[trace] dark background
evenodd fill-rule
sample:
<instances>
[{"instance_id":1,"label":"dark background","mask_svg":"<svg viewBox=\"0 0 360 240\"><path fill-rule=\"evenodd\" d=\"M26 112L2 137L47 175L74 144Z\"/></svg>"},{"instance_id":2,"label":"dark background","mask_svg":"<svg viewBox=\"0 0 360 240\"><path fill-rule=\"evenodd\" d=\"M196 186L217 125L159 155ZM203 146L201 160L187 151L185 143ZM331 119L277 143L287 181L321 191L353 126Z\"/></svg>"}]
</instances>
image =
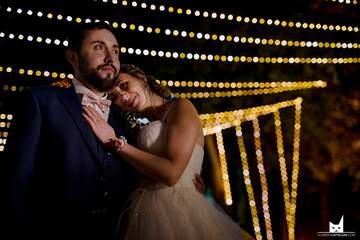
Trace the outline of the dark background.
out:
<instances>
[{"instance_id":1,"label":"dark background","mask_svg":"<svg viewBox=\"0 0 360 240\"><path fill-rule=\"evenodd\" d=\"M317 231L328 231L329 221L337 223L344 214L344 231L354 231L360 236L359 188L360 184L360 98L359 63L345 64L282 64L200 61L148 56L124 53L120 57L121 63L133 63L159 79L185 81L233 82L308 81L322 80L327 82L327 87L257 96L191 99L201 114L228 111L270 104L299 97L303 97L300 154L300 169L296 218L296 239L317 239ZM193 38L168 36L163 33L166 28L204 33L291 40L356 43L360 43L359 32L337 31L281 27L207 18L151 10L138 7L125 6L99 1L40 0L34 1L17 0L0 2L0 31L6 35L0 38L0 95L0 114L12 112L11 100L23 87L45 85L61 79L42 76L38 77L18 73L19 68L54 72L72 73L64 58L65 46L17 39L19 35L65 40L67 33L78 23L55 19L58 15L114 21L121 23L158 27L163 31L159 34L119 29L115 32L121 46L142 49L226 55L277 57L302 57L359 58L359 48L327 48L289 47L224 42ZM232 1L228 0L216 1L162 1L158 0L145 3L170 7L213 12L268 19L352 26L358 26L360 5L321 0L309 1L274 0ZM215 200L237 221L252 234L252 222L242 175L241 163L234 128L223 130L231 187L234 202L230 207L224 204L221 190L214 185L215 171L210 159L210 154L206 154L203 173L207 187L206 196ZM265 165L267 172L274 239L287 239L282 196L282 189L276 150L276 140L273 119L270 115L259 117ZM294 108L281 109L286 160L291 163L294 119ZM243 123L243 128L250 164L253 168L256 161L253 149L252 127L250 123ZM6 139L7 124L0 126L0 139ZM178 92L200 91L193 88L173 88ZM44 17L36 16L37 11L43 11ZM46 17L49 12L54 15L53 20ZM8 39L8 33L14 33L14 39ZM35 13L31 16L25 13L30 9ZM13 72L6 72L6 67L11 67ZM16 13L18 8L23 9L21 14ZM202 91L214 91L202 87Z\"/></svg>"}]
</instances>

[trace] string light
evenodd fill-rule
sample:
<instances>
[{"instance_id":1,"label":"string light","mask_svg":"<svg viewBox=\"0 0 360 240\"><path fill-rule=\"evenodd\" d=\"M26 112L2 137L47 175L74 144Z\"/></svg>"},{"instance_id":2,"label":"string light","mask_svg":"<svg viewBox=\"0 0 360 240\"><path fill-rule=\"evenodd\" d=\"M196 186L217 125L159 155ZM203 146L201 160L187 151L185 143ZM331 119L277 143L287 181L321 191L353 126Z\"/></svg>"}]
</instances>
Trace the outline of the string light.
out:
<instances>
[{"instance_id":1,"label":"string light","mask_svg":"<svg viewBox=\"0 0 360 240\"><path fill-rule=\"evenodd\" d=\"M205 98L232 97L252 95L257 95L278 93L282 92L299 90L313 88L323 88L327 86L327 82L320 80L315 81L293 82L223 82L187 81L160 80L159 83L165 86L174 87L202 88L241 89L243 88L247 90L216 91L194 92L183 93L179 92L174 93L175 98ZM25 75L39 77L50 77L56 80L68 78L73 78L72 74L54 72L31 69L27 69L21 68L15 69L12 67L0 65L0 73L5 71L9 73L13 73L21 75ZM2 90L7 91L19 91L23 90L24 86L14 86L4 85Z\"/></svg>"},{"instance_id":2,"label":"string light","mask_svg":"<svg viewBox=\"0 0 360 240\"><path fill-rule=\"evenodd\" d=\"M248 56L216 55L210 54L196 53L192 53L176 52L166 51L165 54L173 58L178 59L173 55L180 56L181 61L182 60L208 61L224 62L247 63L255 63L278 64L341 64L360 63L360 58L331 58L309 57L305 58L301 57L276 57ZM151 52L151 57L164 57L164 51L160 50L158 51L145 49ZM122 53L134 54L134 48L129 48L123 47L120 49ZM145 55L144 52L145 50L139 49L135 49L143 52L141 55Z\"/></svg>"},{"instance_id":3,"label":"string light","mask_svg":"<svg viewBox=\"0 0 360 240\"><path fill-rule=\"evenodd\" d=\"M301 118L301 107L302 99L297 99L295 102L295 117L294 132L293 155L293 159L292 184L291 183L292 188L290 198L290 216L291 222L290 220L289 233L289 239L295 239L295 216L296 210L297 188L298 186L297 181L299 173L299 166L300 144L300 140Z\"/></svg>"},{"instance_id":4,"label":"string light","mask_svg":"<svg viewBox=\"0 0 360 240\"><path fill-rule=\"evenodd\" d=\"M279 158L281 178L282 180L284 199L287 227L288 225L288 236L289 240L295 239L295 214L296 206L297 188L298 184L297 183L299 168L299 151L300 135L301 100L299 99L295 106L295 114L294 137L293 164L292 177L292 181L291 186L289 191L289 184L287 174L286 160L285 159L283 145L283 140L281 129L281 123L280 114L278 111L274 112L275 127L276 131L277 139L277 146Z\"/></svg>"},{"instance_id":5,"label":"string light","mask_svg":"<svg viewBox=\"0 0 360 240\"><path fill-rule=\"evenodd\" d=\"M242 63L249 63L284 64L343 64L360 63L360 58L331 58L309 57L305 58L297 57L277 57L247 56L218 55L193 53L175 52L170 51L141 49L137 48L136 49L132 48L121 47L121 52L131 55L135 54L138 55L148 56L149 51L152 58L153 57L161 57L172 58L177 59L179 55L181 60L209 61L214 61ZM45 42L49 44L57 44L48 37ZM8 35L9 39L14 39L15 35L11 33ZM6 33L0 32L0 37L6 37ZM68 42L66 41L62 41L63 45L67 46ZM59 39L54 39L56 40L61 42ZM41 36L37 38L42 39Z\"/></svg>"},{"instance_id":6,"label":"string light","mask_svg":"<svg viewBox=\"0 0 360 240\"><path fill-rule=\"evenodd\" d=\"M263 88L285 88L294 87L303 88L322 87L326 87L326 82L321 80L313 81L289 82L281 81L283 82L252 82L254 81L248 82L225 82L219 81L215 82L201 81L181 81L165 80L161 80L159 83L163 86L175 87L176 88L182 87L201 88L219 88L221 89L226 88L237 89L248 88L252 89Z\"/></svg>"},{"instance_id":7,"label":"string light","mask_svg":"<svg viewBox=\"0 0 360 240\"><path fill-rule=\"evenodd\" d=\"M4 84L2 87L0 85L0 90L7 92L19 92L23 90L24 88L23 86L17 87L19 86L11 85Z\"/></svg>"},{"instance_id":8,"label":"string light","mask_svg":"<svg viewBox=\"0 0 360 240\"><path fill-rule=\"evenodd\" d=\"M301 98L298 98L294 100L285 101L273 104L250 108L226 112L213 113L209 114L200 114L200 118L204 129L204 134L208 135L216 133L219 129L223 130L228 128L237 126L239 123L239 121L248 121L249 116L256 116L256 117L264 115L271 114L279 109L297 105L301 102Z\"/></svg>"},{"instance_id":9,"label":"string light","mask_svg":"<svg viewBox=\"0 0 360 240\"><path fill-rule=\"evenodd\" d=\"M288 88L284 87L282 88L272 88L244 90L223 91L219 91L211 92L213 91L199 92L185 92L187 93L182 92L178 92L174 93L174 97L177 98L189 98L187 99L196 98L211 98L232 97L246 96L255 95L261 95L277 93L304 89L306 88Z\"/></svg>"},{"instance_id":10,"label":"string light","mask_svg":"<svg viewBox=\"0 0 360 240\"><path fill-rule=\"evenodd\" d=\"M227 91L219 91L213 92L209 91L205 92L185 92L187 93L182 92L182 93L178 92L174 93L174 97L177 98L185 98L189 99L194 98L211 98L232 97L246 96L253 95L259 95L277 93L284 92L288 91L301 90L301 88L280 88L278 89L271 89L249 90ZM4 91L10 91L14 92L18 91L22 91L24 88L23 86L7 85L5 83L1 89Z\"/></svg>"},{"instance_id":11,"label":"string light","mask_svg":"<svg viewBox=\"0 0 360 240\"><path fill-rule=\"evenodd\" d=\"M220 21L227 21L239 23L242 22L246 24L261 25L265 25L273 26L290 29L301 28L311 31L315 30L330 31L357 32L358 32L360 28L356 27L343 25L326 24L322 23L304 22L290 20L288 21L276 19L268 19L261 17L252 17L229 14L212 12L211 14L211 18L216 19L220 19ZM183 10L182 8L170 7L164 7L162 4L160 7L154 4L152 4L149 10L153 11L168 12L166 13L182 15L185 10L186 15L190 15L198 17L208 18L208 11L202 11L190 9ZM134 4L128 4L128 1L123 1L119 4L129 7L134 7ZM131 2L137 5L136 0ZM178 9L181 9L181 13L178 12ZM309 27L310 25L315 27ZM146 9L150 7L148 7L143 9ZM358 0L352 0L357 1ZM172 11L169 10L172 9Z\"/></svg>"},{"instance_id":12,"label":"string light","mask_svg":"<svg viewBox=\"0 0 360 240\"><path fill-rule=\"evenodd\" d=\"M283 87L285 88L281 88L267 89L268 88L257 90L249 90L227 91L218 91L214 92L210 91L204 92L178 92L174 93L174 97L177 98L189 98L187 99L196 98L211 98L232 97L246 96L253 95L257 95L270 94L283 92L290 91L305 89L306 88L289 88ZM19 92L23 90L25 86L21 86L9 85L5 84L0 90L6 91L10 91L14 92L19 91Z\"/></svg>"},{"instance_id":13,"label":"string light","mask_svg":"<svg viewBox=\"0 0 360 240\"><path fill-rule=\"evenodd\" d=\"M4 72L11 73L15 73L21 75L26 75L34 77L49 77L58 80L60 79L71 78L69 79L73 78L73 74L68 74L61 72L51 72L47 70L30 69L20 68L16 69L16 70L9 66L1 66L0 64L0 73L6 71Z\"/></svg>"},{"instance_id":14,"label":"string light","mask_svg":"<svg viewBox=\"0 0 360 240\"><path fill-rule=\"evenodd\" d=\"M331 2L336 2L338 3L350 5L350 4L357 5L360 3L356 0L326 0L324 1Z\"/></svg>"},{"instance_id":15,"label":"string light","mask_svg":"<svg viewBox=\"0 0 360 240\"><path fill-rule=\"evenodd\" d=\"M219 155L220 165L222 177L224 189L224 193L225 201L226 205L232 205L233 202L232 197L229 179L227 164L225 153L225 149L223 141L223 137L221 131L217 131L216 134L216 138L218 151Z\"/></svg>"},{"instance_id":16,"label":"string light","mask_svg":"<svg viewBox=\"0 0 360 240\"><path fill-rule=\"evenodd\" d=\"M0 113L0 152L4 151L4 147L5 147L8 135L8 133L7 129L10 128L10 122L13 118L13 115L11 114Z\"/></svg>"},{"instance_id":17,"label":"string light","mask_svg":"<svg viewBox=\"0 0 360 240\"><path fill-rule=\"evenodd\" d=\"M265 171L261 146L260 133L260 129L259 122L257 117L254 117L252 120L254 131L254 139L256 154L258 172L259 172L262 193L261 197L262 201L263 212L265 224L266 234L268 240L272 240L273 238L270 213L269 204L269 200L268 202L269 197L267 181Z\"/></svg>"},{"instance_id":18,"label":"string light","mask_svg":"<svg viewBox=\"0 0 360 240\"><path fill-rule=\"evenodd\" d=\"M247 155L244 142L242 130L241 126L241 122L239 124L235 126L236 132L236 134L238 138L238 142L242 164L243 174L244 181L248 196L248 200L251 212L253 225L256 239L261 240L262 238L261 233L261 229L260 225L257 211L256 204L253 187L252 186L250 176L250 171L248 163Z\"/></svg>"},{"instance_id":19,"label":"string light","mask_svg":"<svg viewBox=\"0 0 360 240\"><path fill-rule=\"evenodd\" d=\"M17 35L18 40L27 40L32 43L35 38L36 42L41 43L45 42L47 44L52 44L59 45L61 44L66 47L67 45L68 47L68 41L66 40L62 41L58 39L55 39L47 38L39 36L35 37L31 35L27 35L25 39L25 35L20 33L21 34L17 34ZM15 38L15 34L11 33L9 33L8 36L9 39L13 39ZM6 33L2 32L0 32L0 38L4 38L6 37Z\"/></svg>"},{"instance_id":20,"label":"string light","mask_svg":"<svg viewBox=\"0 0 360 240\"><path fill-rule=\"evenodd\" d=\"M115 21L110 24L115 28L121 27L123 30L128 28L133 31L145 32L153 34L157 34L162 33L166 35L172 35L176 37L191 38L204 39L207 41L218 41L222 42L226 39L227 42L232 42L240 44L264 45L280 47L287 47L310 48L321 48L356 49L360 48L360 43L332 42L315 41L295 40L290 40L253 37L249 37L234 35L225 35L210 33L205 33L197 32L199 33L188 32L184 30L170 29L160 30L162 29L156 26L157 32L152 31L152 27L147 27L142 24L137 25L135 24L123 23L119 23ZM70 21L74 18L78 20L82 18L69 16L65 18L60 14L56 14L48 13L48 20L64 20ZM311 28L315 28L316 24L310 24L309 27ZM91 22L91 19L87 18L84 22ZM24 12L17 12L17 14L21 14ZM53 18L54 14L58 17ZM76 21L77 23L81 23L81 21ZM57 44L59 44L59 40L57 40ZM103 22L109 22L108 20Z\"/></svg>"},{"instance_id":21,"label":"string light","mask_svg":"<svg viewBox=\"0 0 360 240\"><path fill-rule=\"evenodd\" d=\"M174 95L175 98L210 98L231 97L235 97L253 95L258 95L278 93L282 92L293 91L312 88L323 88L327 86L326 82L318 80L320 81L306 82L283 82L281 83L273 82L266 84L258 84L251 82L246 83L236 84L239 88L244 87L255 87L253 88L261 87L265 87L258 89L241 90L223 91L216 91L194 92L175 92ZM193 84L188 82L187 85L182 84L182 87L203 87L210 84L205 83L210 83L214 86L220 87L214 83L208 82L200 82L204 84ZM20 87L5 85L1 88L5 91L21 91L25 88L21 86ZM50 72L44 71L44 75L50 76L56 79L58 75L55 71L50 75ZM65 75L64 73L60 73L60 78L63 79L66 77L72 78L72 74ZM41 76L42 74L38 69L36 72L37 76ZM18 72L23 74L25 71L21 68ZM26 71L28 75L31 75L31 70ZM2 71L3 67L0 66L0 72ZM175 86L179 86L176 83Z\"/></svg>"},{"instance_id":22,"label":"string light","mask_svg":"<svg viewBox=\"0 0 360 240\"><path fill-rule=\"evenodd\" d=\"M290 235L289 228L291 219L290 210L291 205L290 198L289 186L287 174L286 160L285 159L283 143L283 137L281 127L280 111L275 111L274 113L275 129L277 140L277 148L279 160L281 179L283 188L284 202L286 218L287 225L288 229L288 233L289 239L294 239L290 237Z\"/></svg>"}]
</instances>

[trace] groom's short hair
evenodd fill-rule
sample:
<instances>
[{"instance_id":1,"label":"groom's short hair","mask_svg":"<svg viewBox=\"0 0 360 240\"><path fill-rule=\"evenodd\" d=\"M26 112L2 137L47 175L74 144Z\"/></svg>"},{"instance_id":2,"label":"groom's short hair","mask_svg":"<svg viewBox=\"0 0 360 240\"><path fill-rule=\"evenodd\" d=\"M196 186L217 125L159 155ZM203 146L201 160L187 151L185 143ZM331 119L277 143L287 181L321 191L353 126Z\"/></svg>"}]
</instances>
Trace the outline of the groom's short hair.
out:
<instances>
[{"instance_id":1,"label":"groom's short hair","mask_svg":"<svg viewBox=\"0 0 360 240\"><path fill-rule=\"evenodd\" d=\"M105 29L111 32L115 35L113 31L113 28L108 24L104 22L91 22L89 23L84 23L76 26L76 28L71 31L67 39L68 43L68 49L72 50L78 53L80 52L83 40L84 40L88 31Z\"/></svg>"}]
</instances>

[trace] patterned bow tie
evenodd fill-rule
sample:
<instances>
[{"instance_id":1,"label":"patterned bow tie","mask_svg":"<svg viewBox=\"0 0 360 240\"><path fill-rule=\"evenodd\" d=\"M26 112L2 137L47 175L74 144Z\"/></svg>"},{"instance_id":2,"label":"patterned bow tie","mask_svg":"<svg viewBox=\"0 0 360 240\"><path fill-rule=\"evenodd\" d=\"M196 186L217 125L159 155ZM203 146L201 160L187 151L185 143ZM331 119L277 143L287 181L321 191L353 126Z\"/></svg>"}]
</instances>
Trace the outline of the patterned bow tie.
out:
<instances>
[{"instance_id":1,"label":"patterned bow tie","mask_svg":"<svg viewBox=\"0 0 360 240\"><path fill-rule=\"evenodd\" d=\"M110 110L109 109L111 104L111 101L107 99L102 99L98 97L93 93L92 92L88 92L84 94L82 98L82 105L85 106L93 106L91 107L97 106L103 112L101 113L105 113Z\"/></svg>"}]
</instances>

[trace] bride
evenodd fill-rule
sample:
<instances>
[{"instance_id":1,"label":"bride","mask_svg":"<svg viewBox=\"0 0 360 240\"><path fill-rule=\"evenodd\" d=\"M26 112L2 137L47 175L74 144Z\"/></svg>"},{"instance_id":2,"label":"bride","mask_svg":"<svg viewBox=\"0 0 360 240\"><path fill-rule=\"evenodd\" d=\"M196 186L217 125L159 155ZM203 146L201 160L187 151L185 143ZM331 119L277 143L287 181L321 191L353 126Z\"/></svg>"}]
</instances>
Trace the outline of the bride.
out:
<instances>
[{"instance_id":1,"label":"bride","mask_svg":"<svg viewBox=\"0 0 360 240\"><path fill-rule=\"evenodd\" d=\"M196 240L221 239L254 239L242 230L230 217L206 200L206 198L196 190L192 180L193 176L200 173L204 152L204 138L201 123L195 108L189 100L168 100L169 94L150 77L146 77L143 71L133 65L121 65L118 81L110 92L109 96L114 104L127 111L140 113L152 121L140 130L138 137L138 148L126 143L126 139L122 136L117 137L109 124L91 107L84 107L83 115L100 141L115 152L123 157L126 161L144 175L138 187L130 197L130 204L120 219L120 223L126 222L126 228L118 239L141 240L149 239L172 240L192 239ZM123 219L125 215L127 219Z\"/></svg>"}]
</instances>

